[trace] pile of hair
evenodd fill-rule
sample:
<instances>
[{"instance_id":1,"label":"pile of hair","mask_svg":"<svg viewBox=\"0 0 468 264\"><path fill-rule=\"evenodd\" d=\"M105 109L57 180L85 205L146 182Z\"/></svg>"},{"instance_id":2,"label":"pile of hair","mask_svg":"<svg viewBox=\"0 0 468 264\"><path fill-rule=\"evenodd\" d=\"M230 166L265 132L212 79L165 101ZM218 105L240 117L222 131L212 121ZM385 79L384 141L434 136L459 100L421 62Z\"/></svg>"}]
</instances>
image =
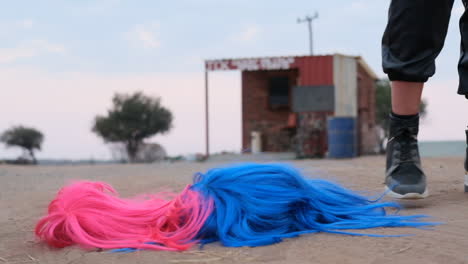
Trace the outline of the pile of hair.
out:
<instances>
[{"instance_id":1,"label":"pile of hair","mask_svg":"<svg viewBox=\"0 0 468 264\"><path fill-rule=\"evenodd\" d=\"M179 195L175 196L173 200L166 200L157 194L147 199L124 199L117 197L116 191L110 186L101 182L77 182L61 189L54 200L50 204L48 208L48 214L38 222L35 231L39 237L53 247L64 247L76 244L86 248L97 248L112 249L126 247L142 249L169 250L185 250L193 245L199 229L201 228L213 209L212 202L204 199L199 193L187 188Z\"/></svg>"},{"instance_id":2,"label":"pile of hair","mask_svg":"<svg viewBox=\"0 0 468 264\"><path fill-rule=\"evenodd\" d=\"M128 251L139 249L168 250L185 250L197 243L207 243L219 240L223 245L232 247L245 246L260 246L279 242L283 239L307 233L325 232L352 235L383 236L357 233L348 230L382 227L422 227L438 224L421 221L422 215L404 216L397 213L388 214L385 209L389 207L399 209L399 205L393 202L372 201L366 197L329 181L318 179L307 179L295 168L282 164L241 164L227 167L211 169L205 174L195 174L193 185L189 185L179 194L171 194L172 199L167 198L167 193L159 193L143 198L124 199L119 197L116 191L110 186L101 182L80 181L62 188L48 207L48 214L38 222L35 231L39 238L55 248L76 245L86 248L121 249Z\"/></svg>"}]
</instances>

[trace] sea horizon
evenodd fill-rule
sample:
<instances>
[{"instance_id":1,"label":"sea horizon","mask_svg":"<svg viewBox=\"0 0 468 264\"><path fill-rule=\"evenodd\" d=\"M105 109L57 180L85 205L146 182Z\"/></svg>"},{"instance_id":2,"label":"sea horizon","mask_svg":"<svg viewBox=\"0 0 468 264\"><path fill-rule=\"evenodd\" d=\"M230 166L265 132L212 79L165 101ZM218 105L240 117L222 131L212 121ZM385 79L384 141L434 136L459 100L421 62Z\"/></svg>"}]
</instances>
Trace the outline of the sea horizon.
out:
<instances>
[{"instance_id":1,"label":"sea horizon","mask_svg":"<svg viewBox=\"0 0 468 264\"><path fill-rule=\"evenodd\" d=\"M462 140L455 140L435 141L430 140L426 141L419 141L420 152L421 156L426 157L445 157L462 156L466 156L466 142Z\"/></svg>"}]
</instances>

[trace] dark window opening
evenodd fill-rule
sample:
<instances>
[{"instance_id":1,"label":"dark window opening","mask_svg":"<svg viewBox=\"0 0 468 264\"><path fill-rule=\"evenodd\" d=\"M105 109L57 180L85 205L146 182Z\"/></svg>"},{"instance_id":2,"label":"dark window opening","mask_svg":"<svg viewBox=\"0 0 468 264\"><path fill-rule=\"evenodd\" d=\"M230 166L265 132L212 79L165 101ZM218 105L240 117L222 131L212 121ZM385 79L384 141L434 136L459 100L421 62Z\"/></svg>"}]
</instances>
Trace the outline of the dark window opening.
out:
<instances>
[{"instance_id":1,"label":"dark window opening","mask_svg":"<svg viewBox=\"0 0 468 264\"><path fill-rule=\"evenodd\" d=\"M269 80L269 104L272 109L285 108L289 107L290 98L289 97L290 93L289 88L289 79L286 75L286 77L271 77Z\"/></svg>"}]
</instances>

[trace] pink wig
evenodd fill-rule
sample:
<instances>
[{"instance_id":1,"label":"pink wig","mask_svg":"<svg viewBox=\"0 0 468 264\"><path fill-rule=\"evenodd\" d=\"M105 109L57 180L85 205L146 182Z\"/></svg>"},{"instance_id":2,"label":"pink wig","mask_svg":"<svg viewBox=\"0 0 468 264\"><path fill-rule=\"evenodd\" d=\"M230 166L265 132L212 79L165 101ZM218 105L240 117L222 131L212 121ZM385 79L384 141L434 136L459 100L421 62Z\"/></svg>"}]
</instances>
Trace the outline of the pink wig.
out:
<instances>
[{"instance_id":1,"label":"pink wig","mask_svg":"<svg viewBox=\"0 0 468 264\"><path fill-rule=\"evenodd\" d=\"M110 185L100 182L83 181L74 183L61 189L48 208L48 214L39 221L35 229L37 236L52 246L60 248L76 244L86 248L101 248L105 249L130 248L174 251L187 249L197 242L196 236L213 209L213 202L204 198L201 194L186 187L182 193L171 200L164 199L161 192L146 199L137 198L133 199L123 199L118 197L116 192Z\"/></svg>"}]
</instances>

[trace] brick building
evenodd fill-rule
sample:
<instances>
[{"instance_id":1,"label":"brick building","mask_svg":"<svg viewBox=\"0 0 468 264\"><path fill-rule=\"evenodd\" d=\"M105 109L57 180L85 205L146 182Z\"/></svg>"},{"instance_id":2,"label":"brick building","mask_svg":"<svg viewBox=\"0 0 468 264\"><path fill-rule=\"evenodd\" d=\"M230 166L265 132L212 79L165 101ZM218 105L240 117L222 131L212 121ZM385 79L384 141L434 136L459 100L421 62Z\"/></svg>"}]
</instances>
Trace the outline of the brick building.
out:
<instances>
[{"instance_id":1,"label":"brick building","mask_svg":"<svg viewBox=\"0 0 468 264\"><path fill-rule=\"evenodd\" d=\"M373 153L378 142L375 127L375 86L376 76L361 57L347 56L338 54L322 56L279 57L236 59L210 60L205 63L206 71L225 70L242 70L242 145L245 150L251 149L251 135L253 131L259 132L261 136L261 151L272 152L295 151L302 156L324 156L327 151L327 118L331 116L343 116L355 118L357 123L356 137L359 154Z\"/></svg>"}]
</instances>

